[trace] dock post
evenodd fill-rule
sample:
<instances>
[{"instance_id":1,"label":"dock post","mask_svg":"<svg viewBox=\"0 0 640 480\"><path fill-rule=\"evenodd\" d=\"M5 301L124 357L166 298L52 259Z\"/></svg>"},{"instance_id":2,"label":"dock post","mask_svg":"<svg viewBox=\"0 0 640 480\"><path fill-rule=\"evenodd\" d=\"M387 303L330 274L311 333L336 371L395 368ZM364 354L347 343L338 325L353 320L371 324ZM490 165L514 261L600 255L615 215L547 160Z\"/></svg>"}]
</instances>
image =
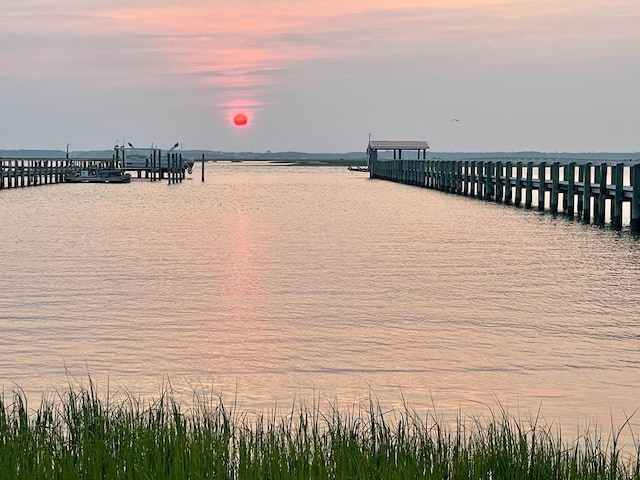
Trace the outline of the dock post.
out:
<instances>
[{"instance_id":1,"label":"dock post","mask_svg":"<svg viewBox=\"0 0 640 480\"><path fill-rule=\"evenodd\" d=\"M551 201L550 206L552 215L556 216L558 213L558 209L559 199L558 201L559 193L559 162L554 162L552 165L552 170L551 172L552 180Z\"/></svg>"},{"instance_id":2,"label":"dock post","mask_svg":"<svg viewBox=\"0 0 640 480\"><path fill-rule=\"evenodd\" d=\"M546 178L546 162L540 162L538 169L538 178L539 182L538 193L538 211L545 211Z\"/></svg>"},{"instance_id":3,"label":"dock post","mask_svg":"<svg viewBox=\"0 0 640 480\"><path fill-rule=\"evenodd\" d=\"M522 185L523 163L519 160L516 165L516 175L515 206L521 206L522 200Z\"/></svg>"},{"instance_id":4,"label":"dock post","mask_svg":"<svg viewBox=\"0 0 640 480\"><path fill-rule=\"evenodd\" d=\"M425 157L423 163L424 161L424 167L423 165L424 173L423 171L424 179L424 187L428 187L429 177L430 160L429 160Z\"/></svg>"},{"instance_id":5,"label":"dock post","mask_svg":"<svg viewBox=\"0 0 640 480\"><path fill-rule=\"evenodd\" d=\"M204 182L205 180L205 155L203 152L201 162L201 181Z\"/></svg>"},{"instance_id":6,"label":"dock post","mask_svg":"<svg viewBox=\"0 0 640 480\"><path fill-rule=\"evenodd\" d=\"M165 171L164 173L162 166L162 155L161 150L159 150L158 161L159 170L158 172L159 178L158 176L159 181L163 180ZM166 172L168 176L169 173L169 159L170 155L168 154L171 152L167 152L167 167Z\"/></svg>"},{"instance_id":7,"label":"dock post","mask_svg":"<svg viewBox=\"0 0 640 480\"><path fill-rule=\"evenodd\" d=\"M433 160L431 161L430 170L430 188L435 189L437 189L438 185L438 173L437 175L439 162L438 160Z\"/></svg>"},{"instance_id":8,"label":"dock post","mask_svg":"<svg viewBox=\"0 0 640 480\"><path fill-rule=\"evenodd\" d=\"M449 160L444 162L443 167L443 191L448 192L450 191L451 179L451 168L453 161Z\"/></svg>"},{"instance_id":9,"label":"dock post","mask_svg":"<svg viewBox=\"0 0 640 480\"><path fill-rule=\"evenodd\" d=\"M431 177L430 176L431 164L432 160L425 160L425 181L424 186L428 188L431 188L430 181Z\"/></svg>"},{"instance_id":10,"label":"dock post","mask_svg":"<svg viewBox=\"0 0 640 480\"><path fill-rule=\"evenodd\" d=\"M452 169L453 161L449 160L444 162L444 177L443 190L446 192L451 192L452 178Z\"/></svg>"},{"instance_id":11,"label":"dock post","mask_svg":"<svg viewBox=\"0 0 640 480\"><path fill-rule=\"evenodd\" d=\"M485 182L484 178L484 161L479 161L477 162L478 170L477 169L478 177L478 181L477 190L476 192L477 198L482 199L484 194L484 186Z\"/></svg>"},{"instance_id":12,"label":"dock post","mask_svg":"<svg viewBox=\"0 0 640 480\"><path fill-rule=\"evenodd\" d=\"M597 202L594 202L594 210L593 215L596 220L596 224L603 227L605 224L606 201L607 193L607 175L608 167L606 163L602 163L599 167L597 166L594 168L595 172L595 180L599 185L599 190ZM612 170L612 176L615 174Z\"/></svg>"},{"instance_id":13,"label":"dock post","mask_svg":"<svg viewBox=\"0 0 640 480\"><path fill-rule=\"evenodd\" d=\"M469 196L473 197L476 193L477 185L476 164L476 162L471 160L470 165L470 185Z\"/></svg>"},{"instance_id":14,"label":"dock post","mask_svg":"<svg viewBox=\"0 0 640 480\"><path fill-rule=\"evenodd\" d=\"M464 196L468 196L469 194L469 162L468 160L464 162L463 171L463 192L462 192Z\"/></svg>"},{"instance_id":15,"label":"dock post","mask_svg":"<svg viewBox=\"0 0 640 480\"><path fill-rule=\"evenodd\" d=\"M622 227L622 211L623 197L624 167L624 163L617 163L615 166L615 175L614 177L615 189L614 206L612 220L612 227L616 230L620 230Z\"/></svg>"},{"instance_id":16,"label":"dock post","mask_svg":"<svg viewBox=\"0 0 640 480\"><path fill-rule=\"evenodd\" d=\"M561 168L562 168L562 180L563 184L559 186L560 193L564 194L563 195L562 204L562 212L566 214L567 210L567 201L568 194L567 196L568 170L568 164L564 164Z\"/></svg>"},{"instance_id":17,"label":"dock post","mask_svg":"<svg viewBox=\"0 0 640 480\"><path fill-rule=\"evenodd\" d=\"M512 188L512 180L513 166L511 161L506 162L505 189L506 187L505 194L505 199L504 197L505 204L510 205L512 204L513 193Z\"/></svg>"},{"instance_id":18,"label":"dock post","mask_svg":"<svg viewBox=\"0 0 640 480\"><path fill-rule=\"evenodd\" d=\"M453 161L449 160L444 162L444 181L443 188L445 192L451 192L452 178L452 171Z\"/></svg>"},{"instance_id":19,"label":"dock post","mask_svg":"<svg viewBox=\"0 0 640 480\"><path fill-rule=\"evenodd\" d=\"M526 188L525 195L525 209L532 209L532 201L533 179L533 162L528 162L527 165Z\"/></svg>"},{"instance_id":20,"label":"dock post","mask_svg":"<svg viewBox=\"0 0 640 480\"><path fill-rule=\"evenodd\" d=\"M584 176L583 199L583 222L587 224L591 223L591 163L586 163L584 166Z\"/></svg>"},{"instance_id":21,"label":"dock post","mask_svg":"<svg viewBox=\"0 0 640 480\"><path fill-rule=\"evenodd\" d=\"M575 184L575 162L571 162L566 168L565 175L568 182L567 188L566 201L566 212L569 218L572 219L574 218L574 206Z\"/></svg>"},{"instance_id":22,"label":"dock post","mask_svg":"<svg viewBox=\"0 0 640 480\"><path fill-rule=\"evenodd\" d=\"M485 163L485 173L486 171L485 179L485 183L484 200L488 201L492 199L494 194L494 174L493 176L494 168L494 163L490 161Z\"/></svg>"},{"instance_id":23,"label":"dock post","mask_svg":"<svg viewBox=\"0 0 640 480\"><path fill-rule=\"evenodd\" d=\"M457 194L461 193L461 161L453 161L451 168L451 175L452 179L451 192Z\"/></svg>"},{"instance_id":24,"label":"dock post","mask_svg":"<svg viewBox=\"0 0 640 480\"><path fill-rule=\"evenodd\" d=\"M576 191L577 195L577 215L580 219L582 218L584 202L584 198L579 189ZM585 171L584 165L578 165L578 182L582 185L583 189L582 192L584 192L584 169Z\"/></svg>"},{"instance_id":25,"label":"dock post","mask_svg":"<svg viewBox=\"0 0 640 480\"><path fill-rule=\"evenodd\" d=\"M632 196L631 209L631 233L636 235L640 234L640 163L637 163L631 167Z\"/></svg>"},{"instance_id":26,"label":"dock post","mask_svg":"<svg viewBox=\"0 0 640 480\"><path fill-rule=\"evenodd\" d=\"M502 172L503 168L502 166L502 162L499 161L495 163L495 202L502 202L503 197Z\"/></svg>"},{"instance_id":27,"label":"dock post","mask_svg":"<svg viewBox=\"0 0 640 480\"><path fill-rule=\"evenodd\" d=\"M1 158L0 161L0 190L4 189L4 162Z\"/></svg>"}]
</instances>

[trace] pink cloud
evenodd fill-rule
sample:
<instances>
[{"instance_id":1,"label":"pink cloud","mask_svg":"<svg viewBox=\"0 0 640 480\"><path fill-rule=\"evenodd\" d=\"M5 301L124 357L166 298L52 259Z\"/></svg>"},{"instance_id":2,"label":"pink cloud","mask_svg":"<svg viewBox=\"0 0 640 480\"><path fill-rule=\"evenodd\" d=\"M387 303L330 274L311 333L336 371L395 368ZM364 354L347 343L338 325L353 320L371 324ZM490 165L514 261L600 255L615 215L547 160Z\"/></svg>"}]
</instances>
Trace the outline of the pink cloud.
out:
<instances>
[{"instance_id":1,"label":"pink cloud","mask_svg":"<svg viewBox=\"0 0 640 480\"><path fill-rule=\"evenodd\" d=\"M176 6L174 2L112 1L44 1L26 4L14 0L2 13L4 44L9 46L0 51L0 61L12 67L4 75L36 77L54 75L94 79L122 85L148 85L171 81L197 82L217 92L236 91L238 97L247 96L247 102L259 104L262 90L281 81L281 74L307 62L345 59L349 62L378 62L383 66L386 60L401 57L417 62L432 63L434 58L452 59L450 69L465 62L480 68L483 64L498 63L545 62L549 57L567 55L573 57L605 51L612 44L622 48L625 41L638 41L636 22L639 9L629 0L614 0L605 5L573 0L506 1L502 0L385 0L237 1L233 2L190 0Z\"/></svg>"}]
</instances>

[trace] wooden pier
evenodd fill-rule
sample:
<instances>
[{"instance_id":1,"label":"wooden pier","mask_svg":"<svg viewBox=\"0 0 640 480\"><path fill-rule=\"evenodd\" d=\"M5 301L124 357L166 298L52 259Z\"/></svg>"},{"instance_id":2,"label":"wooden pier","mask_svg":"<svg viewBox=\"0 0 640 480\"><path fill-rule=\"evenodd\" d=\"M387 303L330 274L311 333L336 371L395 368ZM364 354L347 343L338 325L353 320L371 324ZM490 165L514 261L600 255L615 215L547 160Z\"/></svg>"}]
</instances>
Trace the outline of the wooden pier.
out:
<instances>
[{"instance_id":1,"label":"wooden pier","mask_svg":"<svg viewBox=\"0 0 640 480\"><path fill-rule=\"evenodd\" d=\"M445 192L542 211L548 211L554 215L563 214L572 219L603 226L607 223L617 231L628 225L632 233L640 234L640 162L623 162L557 161L552 159L526 160L512 158L465 160L429 160L425 158L402 159L402 153L394 154L395 159L381 159L373 155L370 147L369 158L370 178L387 180L439 190Z\"/></svg>"},{"instance_id":2,"label":"wooden pier","mask_svg":"<svg viewBox=\"0 0 640 480\"><path fill-rule=\"evenodd\" d=\"M153 181L159 181L167 179L168 185L184 181L186 171L191 169L193 164L184 161L180 152L167 152L163 155L161 151L154 149L151 153L148 161L143 163L126 165L124 156L119 155L117 149L111 159L71 159L39 158L35 159L15 158L0 158L0 190L65 183L65 177L76 169L96 168L101 169L120 169L127 172L134 172L138 178L143 178Z\"/></svg>"},{"instance_id":3,"label":"wooden pier","mask_svg":"<svg viewBox=\"0 0 640 480\"><path fill-rule=\"evenodd\" d=\"M69 159L6 159L0 158L0 190L4 189L25 187L54 184L64 182L64 178L70 167Z\"/></svg>"}]
</instances>

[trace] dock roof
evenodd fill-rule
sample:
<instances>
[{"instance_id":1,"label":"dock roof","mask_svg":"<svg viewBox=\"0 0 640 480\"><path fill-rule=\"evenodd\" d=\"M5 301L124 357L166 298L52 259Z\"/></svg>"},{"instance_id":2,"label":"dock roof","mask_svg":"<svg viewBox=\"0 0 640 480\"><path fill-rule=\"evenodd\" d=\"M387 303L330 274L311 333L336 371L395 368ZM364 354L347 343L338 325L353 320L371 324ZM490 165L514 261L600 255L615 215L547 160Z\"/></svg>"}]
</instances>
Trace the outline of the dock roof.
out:
<instances>
[{"instance_id":1,"label":"dock roof","mask_svg":"<svg viewBox=\"0 0 640 480\"><path fill-rule=\"evenodd\" d=\"M377 141L371 140L369 143L369 148L372 150L420 150L429 149L429 144L425 141Z\"/></svg>"}]
</instances>

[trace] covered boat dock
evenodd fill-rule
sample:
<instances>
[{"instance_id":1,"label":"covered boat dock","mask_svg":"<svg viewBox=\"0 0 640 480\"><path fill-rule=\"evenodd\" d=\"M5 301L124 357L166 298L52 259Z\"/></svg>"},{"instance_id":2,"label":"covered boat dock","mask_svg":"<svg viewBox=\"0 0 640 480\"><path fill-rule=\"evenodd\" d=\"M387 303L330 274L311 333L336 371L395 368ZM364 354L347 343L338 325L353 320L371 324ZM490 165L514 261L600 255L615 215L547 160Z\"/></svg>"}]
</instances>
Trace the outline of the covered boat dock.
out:
<instances>
[{"instance_id":1,"label":"covered boat dock","mask_svg":"<svg viewBox=\"0 0 640 480\"><path fill-rule=\"evenodd\" d=\"M367 152L369 156L369 162L377 160L378 151L393 151L393 159L402 159L402 151L417 151L417 159L426 159L426 152L429 148L427 141L380 141L370 140L368 145Z\"/></svg>"}]
</instances>

